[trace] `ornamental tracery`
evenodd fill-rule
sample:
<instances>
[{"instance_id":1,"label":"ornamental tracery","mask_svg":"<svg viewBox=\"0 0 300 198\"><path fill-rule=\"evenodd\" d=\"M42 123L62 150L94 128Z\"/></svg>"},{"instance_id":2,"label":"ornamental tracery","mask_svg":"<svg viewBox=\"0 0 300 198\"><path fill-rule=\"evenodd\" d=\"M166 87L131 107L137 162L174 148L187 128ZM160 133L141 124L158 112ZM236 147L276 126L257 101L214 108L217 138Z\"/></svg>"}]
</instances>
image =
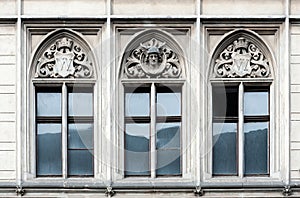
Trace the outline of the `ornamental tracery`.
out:
<instances>
[{"instance_id":1,"label":"ornamental tracery","mask_svg":"<svg viewBox=\"0 0 300 198\"><path fill-rule=\"evenodd\" d=\"M182 70L179 59L176 53L172 49L167 46L165 42L160 41L154 38L150 39L150 40L140 44L137 48L131 51L129 56L126 60L124 68L125 68L125 76L128 78L177 78L181 76Z\"/></svg>"},{"instance_id":2,"label":"ornamental tracery","mask_svg":"<svg viewBox=\"0 0 300 198\"><path fill-rule=\"evenodd\" d=\"M239 38L225 48L216 59L214 67L214 71L213 76L221 78L244 77L252 78L257 77L264 77L262 78L270 77L271 73L270 72L270 63L260 49L253 43L249 40L243 37L239 37Z\"/></svg>"},{"instance_id":3,"label":"ornamental tracery","mask_svg":"<svg viewBox=\"0 0 300 198\"><path fill-rule=\"evenodd\" d=\"M93 66L91 61L90 61L86 51L84 51L82 47L72 39L66 37L62 37L64 38L58 39L45 50L42 55L37 61L35 77L40 78L89 78L93 76Z\"/></svg>"}]
</instances>

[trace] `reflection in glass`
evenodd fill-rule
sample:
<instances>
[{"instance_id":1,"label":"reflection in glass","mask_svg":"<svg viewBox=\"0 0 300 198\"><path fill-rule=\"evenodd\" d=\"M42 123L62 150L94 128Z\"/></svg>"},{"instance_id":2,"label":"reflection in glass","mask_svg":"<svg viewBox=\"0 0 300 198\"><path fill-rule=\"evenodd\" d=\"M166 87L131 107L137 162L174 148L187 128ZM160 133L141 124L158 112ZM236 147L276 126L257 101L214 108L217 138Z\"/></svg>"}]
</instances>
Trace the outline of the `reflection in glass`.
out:
<instances>
[{"instance_id":1,"label":"reflection in glass","mask_svg":"<svg viewBox=\"0 0 300 198\"><path fill-rule=\"evenodd\" d=\"M62 173L62 161L61 138L61 124L37 124L37 174L38 176L57 175L61 175Z\"/></svg>"},{"instance_id":2,"label":"reflection in glass","mask_svg":"<svg viewBox=\"0 0 300 198\"><path fill-rule=\"evenodd\" d=\"M61 93L49 92L37 92L37 116L61 116Z\"/></svg>"},{"instance_id":3,"label":"reflection in glass","mask_svg":"<svg viewBox=\"0 0 300 198\"><path fill-rule=\"evenodd\" d=\"M68 150L68 174L69 176L80 175L87 175L85 176L91 175L89 176L93 175L93 151L89 150Z\"/></svg>"},{"instance_id":4,"label":"reflection in glass","mask_svg":"<svg viewBox=\"0 0 300 198\"><path fill-rule=\"evenodd\" d=\"M75 92L72 92L68 93L68 115L71 116L92 116L93 114L93 94L88 92L82 93Z\"/></svg>"},{"instance_id":5,"label":"reflection in glass","mask_svg":"<svg viewBox=\"0 0 300 198\"><path fill-rule=\"evenodd\" d=\"M214 86L212 90L213 102L213 116L230 117L237 117L238 115L238 86Z\"/></svg>"},{"instance_id":6,"label":"reflection in glass","mask_svg":"<svg viewBox=\"0 0 300 198\"><path fill-rule=\"evenodd\" d=\"M149 116L150 114L150 94L148 93L125 93L125 116Z\"/></svg>"},{"instance_id":7,"label":"reflection in glass","mask_svg":"<svg viewBox=\"0 0 300 198\"><path fill-rule=\"evenodd\" d=\"M156 147L157 149L164 148L180 148L180 123L176 122L178 123L158 123L156 126L156 131L157 129L156 136Z\"/></svg>"},{"instance_id":8,"label":"reflection in glass","mask_svg":"<svg viewBox=\"0 0 300 198\"><path fill-rule=\"evenodd\" d=\"M157 93L157 97L156 99L157 105L156 103L157 109L157 116L180 116L181 114L181 93L177 93L174 92L170 93Z\"/></svg>"},{"instance_id":9,"label":"reflection in glass","mask_svg":"<svg viewBox=\"0 0 300 198\"><path fill-rule=\"evenodd\" d=\"M236 146L237 128L237 123L213 123L213 174L216 175L233 175L237 174L237 162L236 158L237 152Z\"/></svg>"},{"instance_id":10,"label":"reflection in glass","mask_svg":"<svg viewBox=\"0 0 300 198\"><path fill-rule=\"evenodd\" d=\"M248 115L246 116L253 115L268 115L269 113L269 107L268 100L269 102L268 96L269 98L269 93L267 92L245 92L244 95L244 115Z\"/></svg>"},{"instance_id":11,"label":"reflection in glass","mask_svg":"<svg viewBox=\"0 0 300 198\"><path fill-rule=\"evenodd\" d=\"M178 122L176 123L158 123L156 126L156 138L157 160L157 170L156 174L159 175L177 175L181 174L180 149L180 124L182 124Z\"/></svg>"},{"instance_id":12,"label":"reflection in glass","mask_svg":"<svg viewBox=\"0 0 300 198\"><path fill-rule=\"evenodd\" d=\"M244 152L245 170L245 174L268 174L268 134L269 122L254 122L252 123L245 123L244 126Z\"/></svg>"},{"instance_id":13,"label":"reflection in glass","mask_svg":"<svg viewBox=\"0 0 300 198\"><path fill-rule=\"evenodd\" d=\"M150 175L149 160L149 148L150 128L150 124L126 124L125 139L125 175L127 176L142 175Z\"/></svg>"},{"instance_id":14,"label":"reflection in glass","mask_svg":"<svg viewBox=\"0 0 300 198\"><path fill-rule=\"evenodd\" d=\"M83 149L92 149L93 147L93 124L80 124L76 123L78 124L69 124L68 127L68 148L70 149L74 149L78 148Z\"/></svg>"},{"instance_id":15,"label":"reflection in glass","mask_svg":"<svg viewBox=\"0 0 300 198\"><path fill-rule=\"evenodd\" d=\"M157 167L156 174L157 176L164 175L180 175L181 173L181 159L180 161L181 156L180 149L159 149L161 150L157 150Z\"/></svg>"}]
</instances>

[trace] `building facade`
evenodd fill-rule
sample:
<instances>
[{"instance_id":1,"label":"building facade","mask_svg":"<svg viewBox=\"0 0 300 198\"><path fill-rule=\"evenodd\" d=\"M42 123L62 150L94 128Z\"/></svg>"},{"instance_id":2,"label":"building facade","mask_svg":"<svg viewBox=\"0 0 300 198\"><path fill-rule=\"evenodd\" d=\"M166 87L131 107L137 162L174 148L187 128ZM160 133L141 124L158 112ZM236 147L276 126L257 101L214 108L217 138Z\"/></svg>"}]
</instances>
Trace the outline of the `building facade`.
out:
<instances>
[{"instance_id":1,"label":"building facade","mask_svg":"<svg viewBox=\"0 0 300 198\"><path fill-rule=\"evenodd\" d=\"M300 46L300 2L296 0L268 0L263 2L256 0L162 0L144 1L122 0L49 1L25 0L2 0L0 6L0 124L0 197L198 197L263 197L300 196L300 136L297 129L300 124L300 106L297 102L300 96Z\"/></svg>"}]
</instances>

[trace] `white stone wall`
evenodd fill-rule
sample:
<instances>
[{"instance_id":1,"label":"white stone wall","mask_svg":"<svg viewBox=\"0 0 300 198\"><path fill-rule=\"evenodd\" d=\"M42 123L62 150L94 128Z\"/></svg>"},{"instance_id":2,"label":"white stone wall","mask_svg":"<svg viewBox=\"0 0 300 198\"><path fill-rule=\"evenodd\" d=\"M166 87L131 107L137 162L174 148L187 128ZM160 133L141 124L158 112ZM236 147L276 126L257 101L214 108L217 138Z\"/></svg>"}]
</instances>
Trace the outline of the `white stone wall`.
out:
<instances>
[{"instance_id":1,"label":"white stone wall","mask_svg":"<svg viewBox=\"0 0 300 198\"><path fill-rule=\"evenodd\" d=\"M15 186L20 185L19 179L30 173L29 169L32 165L29 161L32 151L25 150L31 132L26 112L21 112L19 104L30 104L28 93L29 62L33 52L46 35L57 28L69 28L83 34L85 39L90 42L98 54L97 61L99 65L99 81L97 85L97 94L103 94L103 101L97 101L97 105L101 110L97 118L99 130L98 138L102 140L101 145L96 152L104 162L116 163L116 151L111 150L110 142L117 142L111 134L116 132L118 126L112 126L111 120L115 120L118 115L111 114L116 106L112 100L117 80L118 64L122 51L133 35L143 29L154 28L176 29L179 33L181 26L186 32L174 36L179 42L183 49L188 49L187 54L192 68L189 73L192 86L190 90L190 95L196 97L187 102L191 106L196 103L197 111L191 112L191 117L196 118L190 124L189 128L198 127L199 133L191 138L197 139L191 147L188 154L195 164L187 163L192 170L195 186L204 178L204 163L196 159L203 148L201 143L202 131L206 129L202 117L206 115L201 109L208 107L202 102L206 80L202 78L207 72L210 55L214 48L225 34L235 29L242 28L252 30L261 36L272 51L274 59L277 63L279 78L275 77L277 84L276 96L283 95L284 100L275 100L291 113L287 116L277 109L276 114L289 123L283 120L284 124L276 123L275 129L280 131L274 144L279 154L275 167L281 180L275 189L268 190L264 189L258 192L244 191L242 187L238 187L234 190L206 190L205 196L209 197L272 196L280 196L284 185L300 185L300 8L300 0L150 0L16 0L0 0L0 197L15 196ZM74 192L69 189L64 193L61 187L51 191L46 188L39 191L32 187L27 192L26 196L40 197L50 195L54 197L68 196L75 197L105 197L104 189ZM117 191L117 197L195 197L192 188L183 192L174 192L170 189L165 192L156 192L149 190L142 190L134 192ZM96 176L104 179L105 186L108 182L110 177L115 177L109 165L103 163L96 168ZM122 29L133 32L112 37L114 32ZM13 184L7 189L2 188L8 184ZM22 137L23 142L17 142L18 137ZM295 188L294 195L299 196L298 192ZM23 50L20 55L18 45ZM197 70L203 74L196 74ZM35 186L40 181L35 181Z\"/></svg>"},{"instance_id":2,"label":"white stone wall","mask_svg":"<svg viewBox=\"0 0 300 198\"><path fill-rule=\"evenodd\" d=\"M202 14L211 15L238 15L242 16L263 15L278 15L283 14L285 13L284 6L285 1L283 0L267 0L263 1L263 3L259 0L246 1L244 0L241 1L237 0L203 0L202 3Z\"/></svg>"},{"instance_id":3,"label":"white stone wall","mask_svg":"<svg viewBox=\"0 0 300 198\"><path fill-rule=\"evenodd\" d=\"M45 0L41 1L31 0L22 0L22 14L30 16L58 16L62 17L75 16L93 16L102 15L106 14L106 1L104 0L87 0L83 1L79 0L70 0L66 1L52 0Z\"/></svg>"},{"instance_id":4,"label":"white stone wall","mask_svg":"<svg viewBox=\"0 0 300 198\"><path fill-rule=\"evenodd\" d=\"M4 0L0 2L0 6L1 8L0 12L0 16L6 17L8 16L12 16L17 14L17 0Z\"/></svg>"},{"instance_id":5,"label":"white stone wall","mask_svg":"<svg viewBox=\"0 0 300 198\"><path fill-rule=\"evenodd\" d=\"M0 27L0 93L0 181L15 180L16 176L16 83L16 41L16 29L14 24L9 25L5 25L1 24Z\"/></svg>"},{"instance_id":6,"label":"white stone wall","mask_svg":"<svg viewBox=\"0 0 300 198\"><path fill-rule=\"evenodd\" d=\"M291 72L291 174L292 180L300 180L300 135L299 131L300 123L300 105L299 101L300 97L300 49L299 45L300 39L300 26L294 23L291 27L291 58L290 62Z\"/></svg>"}]
</instances>

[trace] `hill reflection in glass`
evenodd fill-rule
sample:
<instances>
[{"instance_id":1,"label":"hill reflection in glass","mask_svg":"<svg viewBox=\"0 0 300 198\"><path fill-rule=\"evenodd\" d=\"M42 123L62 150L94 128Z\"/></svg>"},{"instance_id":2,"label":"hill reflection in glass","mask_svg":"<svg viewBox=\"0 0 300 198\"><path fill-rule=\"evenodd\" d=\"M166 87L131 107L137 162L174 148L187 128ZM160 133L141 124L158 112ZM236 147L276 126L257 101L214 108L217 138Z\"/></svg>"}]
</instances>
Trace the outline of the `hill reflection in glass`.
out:
<instances>
[{"instance_id":1,"label":"hill reflection in glass","mask_svg":"<svg viewBox=\"0 0 300 198\"><path fill-rule=\"evenodd\" d=\"M125 134L125 149L126 147L125 156L125 175L129 176L140 175L150 175L149 165L150 161L149 150L149 136L141 135L146 133L138 130L147 129L149 132L149 124L129 124L131 125L135 125L130 127L130 131ZM177 175L181 173L180 160L180 128L179 123L169 123L175 125L172 127L165 127L159 130L156 137L157 166L156 175ZM133 133L133 129L136 129L136 133ZM143 125L145 126L138 126Z\"/></svg>"},{"instance_id":2,"label":"hill reflection in glass","mask_svg":"<svg viewBox=\"0 0 300 198\"><path fill-rule=\"evenodd\" d=\"M144 175L142 176L150 175L150 152L149 154L150 146L149 142L150 134L150 124L146 123L147 124L140 124L135 123L131 124L126 124L125 143L125 175L129 176L133 176Z\"/></svg>"},{"instance_id":3,"label":"hill reflection in glass","mask_svg":"<svg viewBox=\"0 0 300 198\"><path fill-rule=\"evenodd\" d=\"M38 124L38 132L37 136L38 140L37 153L37 175L41 176L45 175L62 175L62 165L61 130L61 124ZM83 129L78 130L75 126L69 127L68 164L68 175L93 175L93 162L92 141L93 133L92 124L84 124L88 126ZM85 150L90 149L92 150Z\"/></svg>"},{"instance_id":4,"label":"hill reflection in glass","mask_svg":"<svg viewBox=\"0 0 300 198\"><path fill-rule=\"evenodd\" d=\"M62 175L62 163L61 140L61 124L38 124L37 127L37 175L39 176L54 175L58 175L56 176Z\"/></svg>"},{"instance_id":5,"label":"hill reflection in glass","mask_svg":"<svg viewBox=\"0 0 300 198\"><path fill-rule=\"evenodd\" d=\"M245 126L244 141L244 174L247 175L264 174L268 174L268 124L267 122L263 124L259 123L260 126ZM230 174L235 175L237 174L236 148L237 144L236 139L236 132L226 131L213 136L213 171L214 175L226 175ZM247 130L247 128L256 128L256 130ZM246 123L245 125L249 124L252 125L258 124L256 123Z\"/></svg>"},{"instance_id":6,"label":"hill reflection in glass","mask_svg":"<svg viewBox=\"0 0 300 198\"><path fill-rule=\"evenodd\" d=\"M77 123L75 124L69 124L68 127L68 175L72 176L73 175L93 175L93 124L91 123L84 124L82 123Z\"/></svg>"},{"instance_id":7,"label":"hill reflection in glass","mask_svg":"<svg viewBox=\"0 0 300 198\"><path fill-rule=\"evenodd\" d=\"M157 128L158 130L156 134L156 138L157 160L157 168L156 173L158 176L161 175L177 175L181 174L181 169L180 164L181 166L180 160L181 162L180 156L181 158L180 149L180 124L179 122L175 123L161 123L157 124Z\"/></svg>"},{"instance_id":8,"label":"hill reflection in glass","mask_svg":"<svg viewBox=\"0 0 300 198\"><path fill-rule=\"evenodd\" d=\"M244 137L244 174L247 175L264 174L268 174L268 130L269 122L255 122L251 123L245 123L244 126L244 132L245 130Z\"/></svg>"},{"instance_id":9,"label":"hill reflection in glass","mask_svg":"<svg viewBox=\"0 0 300 198\"><path fill-rule=\"evenodd\" d=\"M236 140L237 136L237 123L214 123L213 126L213 174L216 175L236 175L237 173L237 144Z\"/></svg>"}]
</instances>

